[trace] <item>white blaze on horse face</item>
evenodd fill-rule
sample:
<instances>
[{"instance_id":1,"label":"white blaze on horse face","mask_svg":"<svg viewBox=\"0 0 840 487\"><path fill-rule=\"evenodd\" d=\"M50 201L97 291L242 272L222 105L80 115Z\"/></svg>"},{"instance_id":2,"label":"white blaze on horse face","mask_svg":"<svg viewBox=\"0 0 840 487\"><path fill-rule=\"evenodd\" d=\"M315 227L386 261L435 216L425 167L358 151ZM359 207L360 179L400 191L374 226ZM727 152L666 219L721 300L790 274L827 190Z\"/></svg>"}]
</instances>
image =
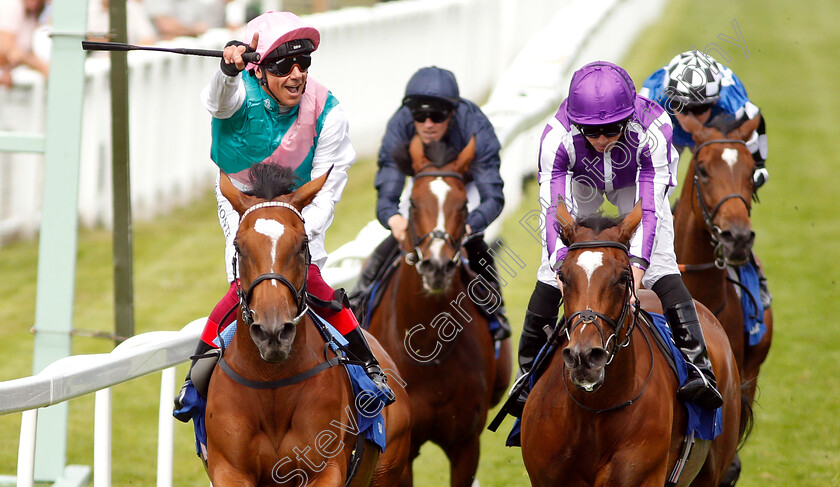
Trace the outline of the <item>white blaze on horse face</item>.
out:
<instances>
[{"instance_id":1,"label":"white blaze on horse face","mask_svg":"<svg viewBox=\"0 0 840 487\"><path fill-rule=\"evenodd\" d=\"M738 151L733 148L725 148L722 153L722 158L732 169L737 164L738 160Z\"/></svg>"},{"instance_id":2,"label":"white blaze on horse face","mask_svg":"<svg viewBox=\"0 0 840 487\"><path fill-rule=\"evenodd\" d=\"M591 277L595 270L603 264L603 253L599 251L585 251L578 256L577 263L584 271L586 274L588 281L591 281Z\"/></svg>"},{"instance_id":3,"label":"white blaze on horse face","mask_svg":"<svg viewBox=\"0 0 840 487\"><path fill-rule=\"evenodd\" d=\"M439 203L438 210L438 216L436 228L444 232L446 231L445 226L445 222L444 205L448 194L451 188L448 183L444 182L442 178L437 178L430 183L430 190L437 198ZM440 239L435 239L430 246L430 252L436 256L440 256L441 251L446 242Z\"/></svg>"},{"instance_id":4,"label":"white blaze on horse face","mask_svg":"<svg viewBox=\"0 0 840 487\"><path fill-rule=\"evenodd\" d=\"M262 218L255 221L254 228L255 231L268 237L271 241L271 259L272 263L270 272L275 272L273 267L276 260L276 250L277 242L285 232L285 228L283 224L275 220L263 219ZM271 284L275 286L277 285L275 280L271 280Z\"/></svg>"}]
</instances>

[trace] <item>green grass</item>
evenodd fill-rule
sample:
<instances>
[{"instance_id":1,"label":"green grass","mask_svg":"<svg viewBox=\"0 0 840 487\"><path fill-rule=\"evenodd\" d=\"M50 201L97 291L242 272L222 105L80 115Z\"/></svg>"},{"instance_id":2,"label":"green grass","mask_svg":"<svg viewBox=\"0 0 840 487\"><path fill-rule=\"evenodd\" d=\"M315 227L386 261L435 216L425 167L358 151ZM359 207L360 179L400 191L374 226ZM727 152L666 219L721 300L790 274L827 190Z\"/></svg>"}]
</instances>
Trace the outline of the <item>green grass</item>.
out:
<instances>
[{"instance_id":1,"label":"green grass","mask_svg":"<svg viewBox=\"0 0 840 487\"><path fill-rule=\"evenodd\" d=\"M840 484L840 429L835 415L840 409L840 353L836 344L840 342L838 276L840 272L840 224L832 182L836 165L831 131L840 101L834 93L840 69L835 54L840 47L840 32L833 23L840 11L835 1L811 1L808 6L780 1L674 1L670 3L662 20L640 37L624 64L637 84L679 51L716 42L733 58L728 63L744 82L752 100L761 107L768 120L771 180L760 192L762 202L753 211L759 257L763 258L773 292L776 329L772 351L762 370L755 430L741 453L745 471L739 486L791 485L820 487ZM221 233L216 222L214 200L209 192L203 199L153 223L135 222L136 332L177 329L197 317L206 315L225 289ZM37 253L36 241L0 247L0 358L0 381L30 375ZM114 485L154 485L158 378L153 376L114 388ZM103 231L84 231L79 240L74 318L77 329L113 330L111 235ZM374 216L373 163L363 160L352 169L350 182L328 237L328 248L335 248ZM512 216L503 229L503 239L528 265L504 290L513 327L520 328L538 264L538 247ZM484 432L479 476L482 486L528 485L519 450L503 447L505 433ZM68 463L92 465L92 396L71 401ZM175 485L207 485L206 477L193 451L192 427L176 423ZM448 466L439 448L425 447L416 466L417 486L441 486L448 481ZM0 475L15 472L20 414L0 416ZM101 353L112 349L109 341L78 336L74 341L73 353ZM734 38L733 19L737 21L749 50L748 58L735 46L715 37L720 33ZM529 183L526 202L536 201L534 183Z\"/></svg>"}]
</instances>

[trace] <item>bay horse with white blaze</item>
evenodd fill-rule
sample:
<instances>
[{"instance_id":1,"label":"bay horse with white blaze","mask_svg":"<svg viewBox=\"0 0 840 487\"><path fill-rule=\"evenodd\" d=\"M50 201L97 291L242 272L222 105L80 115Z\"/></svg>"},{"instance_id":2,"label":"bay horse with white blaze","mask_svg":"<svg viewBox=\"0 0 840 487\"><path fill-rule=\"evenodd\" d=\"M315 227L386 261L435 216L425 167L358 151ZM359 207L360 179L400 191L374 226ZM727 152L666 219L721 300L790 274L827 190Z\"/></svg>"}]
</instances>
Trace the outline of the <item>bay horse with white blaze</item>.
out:
<instances>
[{"instance_id":1,"label":"bay horse with white blaze","mask_svg":"<svg viewBox=\"0 0 840 487\"><path fill-rule=\"evenodd\" d=\"M681 195L674 209L675 251L686 286L692 296L712 310L725 329L735 355L750 408L755 398L759 371L769 353L773 331L773 314L768 302L763 311L764 334L756 344L750 346L744 324L745 318L735 281L729 274L741 266L751 263L754 234L751 222L754 160L745 143L759 124L760 116L746 122L738 128L725 134L717 128L704 126L692 115L677 114L678 122L691 134L697 146L686 174ZM737 457L725 485L733 485L740 474L740 461ZM762 296L756 295L752 299L760 300Z\"/></svg>"},{"instance_id":2,"label":"bay horse with white blaze","mask_svg":"<svg viewBox=\"0 0 840 487\"><path fill-rule=\"evenodd\" d=\"M712 310L727 332L750 402L754 399L760 366L768 355L772 339L772 311L769 306L764 309L764 321L767 330L760 342L751 347L746 340L743 313L736 286L728 276L727 267L738 267L750 262L754 238L750 217L753 179L754 160L744 141L748 139L760 121L758 116L725 135L715 128L705 127L692 115L678 115L681 124L693 137L697 145L686 175L681 196L674 209L675 253L683 271L683 279L692 296Z\"/></svg>"},{"instance_id":3,"label":"bay horse with white blaze","mask_svg":"<svg viewBox=\"0 0 840 487\"><path fill-rule=\"evenodd\" d=\"M329 175L329 171L288 194L258 198L238 191L224 173L221 179L221 191L241 216L235 242L242 293L236 331L211 379L206 407L207 463L208 473L214 486L260 486L295 485L342 487L347 481L352 452L357 448L359 414L354 406L355 395L343 366L334 366L337 361L307 310L305 295L309 258L308 243L301 210L311 202ZM383 410L388 446L383 454L369 440L350 486L392 486L397 482L407 462L410 413L407 395L396 381L391 382L397 401ZM393 363L376 341L369 338L371 347L384 368L395 369Z\"/></svg>"},{"instance_id":4,"label":"bay horse with white blaze","mask_svg":"<svg viewBox=\"0 0 840 487\"><path fill-rule=\"evenodd\" d=\"M678 379L655 344L651 330L641 322L630 301L633 289L632 273L627 249L629 241L641 218L640 204L621 222L597 215L575 223L561 202L557 212L564 239L569 246L560 274L564 287L564 310L567 342L564 349L550 357L543 376L534 386L523 411L521 433L522 456L533 486L663 487L677 464L687 430L687 409L676 397ZM710 311L698 303L697 310L724 403L722 407L722 433L713 440L697 440L684 464L678 485L716 486L730 464L738 445L741 396L738 373L726 336ZM637 298L645 310L662 314L661 306L655 293L642 289Z\"/></svg>"},{"instance_id":5,"label":"bay horse with white blaze","mask_svg":"<svg viewBox=\"0 0 840 487\"><path fill-rule=\"evenodd\" d=\"M402 245L404 256L384 290L380 302L371 315L370 330L395 361L410 397L412 414L410 459L414 460L425 442L430 441L440 446L450 460L451 486L469 487L474 480L480 453L479 436L485 424L488 409L499 401L509 382L511 371L511 353L509 340L503 341L498 358L494 356L493 340L488 327L488 316L478 307L486 304L488 284L462 264L462 239L466 235L467 199L464 176L475 153L475 138L458 154L448 152L443 144L434 144L426 148L416 135L408 148L414 176L410 199L408 235ZM410 465L399 485L412 486L412 471Z\"/></svg>"}]
</instances>

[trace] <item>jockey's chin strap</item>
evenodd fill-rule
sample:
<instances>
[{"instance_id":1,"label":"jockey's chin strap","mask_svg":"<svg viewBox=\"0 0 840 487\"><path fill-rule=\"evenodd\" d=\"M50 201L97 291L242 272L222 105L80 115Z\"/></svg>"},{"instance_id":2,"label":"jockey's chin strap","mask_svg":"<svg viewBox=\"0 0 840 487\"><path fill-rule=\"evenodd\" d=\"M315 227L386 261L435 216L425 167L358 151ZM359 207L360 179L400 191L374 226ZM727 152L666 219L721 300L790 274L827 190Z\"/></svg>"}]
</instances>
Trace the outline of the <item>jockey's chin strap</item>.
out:
<instances>
[{"instance_id":1,"label":"jockey's chin strap","mask_svg":"<svg viewBox=\"0 0 840 487\"><path fill-rule=\"evenodd\" d=\"M630 338L640 311L637 298L634 306L633 318L624 334L624 340L619 343L619 336L627 321L631 306L629 297L634 296L634 282L632 270L628 262L628 278L625 287L625 293L626 298L618 318L614 320L608 316L588 308L571 314L567 319L569 325L566 329L567 340L571 340L570 335L578 325L592 324L598 330L604 350L608 350L609 356L606 364L609 365L620 349L625 348L630 344ZM629 251L626 245L614 241L604 240L577 242L568 246L568 251L580 249L612 247L619 249L629 256ZM613 331L610 336L605 338L605 333L597 321L599 319L606 323Z\"/></svg>"},{"instance_id":2,"label":"jockey's chin strap","mask_svg":"<svg viewBox=\"0 0 840 487\"><path fill-rule=\"evenodd\" d=\"M696 147L693 154L694 162L694 171L693 184L704 222L710 233L714 250L714 266L723 270L726 266L726 258L723 254L723 249L720 237L721 231L720 227L714 223L714 219L722 205L730 199L740 199L746 207L749 216L751 213L751 205L744 196L738 193L731 193L722 198L714 207L711 212L702 194L699 171L699 163L697 159L700 149L710 144L729 143L738 143L747 146L745 141L738 139L715 139L704 142ZM702 270L710 266L697 265L697 270Z\"/></svg>"},{"instance_id":3,"label":"jockey's chin strap","mask_svg":"<svg viewBox=\"0 0 840 487\"><path fill-rule=\"evenodd\" d=\"M306 292L308 277L308 271L311 260L307 237L305 237L304 245L305 257L304 278L300 288L296 288L286 277L277 273L265 273L260 275L251 282L247 290L243 290L239 279L235 279L236 285L236 291L239 298L239 304L243 323L248 326L254 323L253 312L249 306L251 298L256 287L260 283L267 280L274 280L278 281L289 289L294 297L298 312L291 322L295 326L301 321L308 309L306 302ZM301 222L306 222L298 209L288 203L276 201L268 201L252 206L245 211L240 219L240 225L250 213L256 210L269 207L280 207L288 209L294 212ZM238 278L238 267L237 263L239 252L238 247L234 254L232 264L234 273Z\"/></svg>"},{"instance_id":4,"label":"jockey's chin strap","mask_svg":"<svg viewBox=\"0 0 840 487\"><path fill-rule=\"evenodd\" d=\"M457 264L460 259L460 251L462 244L462 239L455 239L444 230L437 228L421 236L418 236L411 221L411 214L409 213L408 229L412 241L413 251L405 255L405 261L410 265L417 265L424 260L420 246L428 239L440 239L454 249L453 261ZM463 181L464 178L462 174L454 171L430 170L422 170L413 176L414 179L424 177L450 177ZM411 202L412 207L414 202Z\"/></svg>"}]
</instances>

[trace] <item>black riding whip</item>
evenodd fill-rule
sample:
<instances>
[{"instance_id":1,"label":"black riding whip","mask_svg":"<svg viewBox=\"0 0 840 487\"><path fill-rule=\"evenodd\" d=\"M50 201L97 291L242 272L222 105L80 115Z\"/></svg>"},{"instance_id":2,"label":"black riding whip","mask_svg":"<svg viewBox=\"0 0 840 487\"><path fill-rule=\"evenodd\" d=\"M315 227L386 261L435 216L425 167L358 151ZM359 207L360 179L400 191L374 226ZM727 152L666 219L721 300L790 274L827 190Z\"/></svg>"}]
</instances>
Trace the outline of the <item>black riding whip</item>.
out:
<instances>
[{"instance_id":1,"label":"black riding whip","mask_svg":"<svg viewBox=\"0 0 840 487\"><path fill-rule=\"evenodd\" d=\"M167 52L186 55L192 55L221 58L223 54L222 50L193 49L191 48L169 48L146 46L138 46L129 44L108 42L82 41L82 46L83 50L94 51L124 51L139 50ZM242 55L243 60L247 63L258 63L260 58L259 53L253 52L247 52Z\"/></svg>"}]
</instances>

